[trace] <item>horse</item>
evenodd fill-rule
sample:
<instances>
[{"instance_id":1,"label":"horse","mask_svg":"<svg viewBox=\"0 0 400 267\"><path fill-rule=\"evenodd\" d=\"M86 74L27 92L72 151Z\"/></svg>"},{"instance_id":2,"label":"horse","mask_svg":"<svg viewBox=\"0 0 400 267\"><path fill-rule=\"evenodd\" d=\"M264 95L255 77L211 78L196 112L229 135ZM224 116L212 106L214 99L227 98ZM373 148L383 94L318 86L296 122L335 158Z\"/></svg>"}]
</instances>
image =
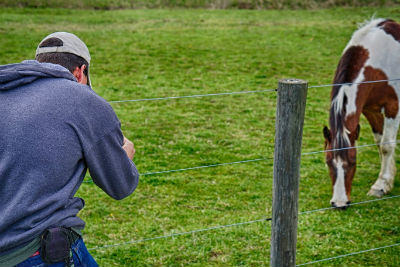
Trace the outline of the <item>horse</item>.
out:
<instances>
[{"instance_id":1,"label":"horse","mask_svg":"<svg viewBox=\"0 0 400 267\"><path fill-rule=\"evenodd\" d=\"M330 129L326 126L322 129L325 140L326 159L332 183L333 196L330 202L333 207L345 209L350 203L350 198L352 183L356 170L356 150L355 145L360 133L360 117L363 113L370 125L379 151L381 162L379 177L369 190L368 195L377 197L381 197L392 189L394 184L394 177L396 172L395 159L396 138L400 121L399 103L400 89L400 82L395 80L400 78L400 25L391 19L374 19L367 22L354 32L351 39L345 48L338 64L334 78L331 93L331 105L329 113L329 121Z\"/></svg>"}]
</instances>

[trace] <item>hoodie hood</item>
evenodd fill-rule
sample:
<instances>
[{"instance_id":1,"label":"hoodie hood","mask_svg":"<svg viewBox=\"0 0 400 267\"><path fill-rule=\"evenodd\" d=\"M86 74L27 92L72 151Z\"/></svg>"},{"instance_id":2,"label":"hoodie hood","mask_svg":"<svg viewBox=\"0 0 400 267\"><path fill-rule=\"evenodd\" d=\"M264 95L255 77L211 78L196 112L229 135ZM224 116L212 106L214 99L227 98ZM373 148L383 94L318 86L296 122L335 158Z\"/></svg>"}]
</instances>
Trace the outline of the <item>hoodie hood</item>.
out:
<instances>
[{"instance_id":1,"label":"hoodie hood","mask_svg":"<svg viewBox=\"0 0 400 267\"><path fill-rule=\"evenodd\" d=\"M20 86L28 84L40 78L62 78L74 81L77 81L75 77L65 68L60 65L48 63L40 63L35 60L27 60L20 63L0 66L0 91L5 90L9 90L14 89Z\"/></svg>"}]
</instances>

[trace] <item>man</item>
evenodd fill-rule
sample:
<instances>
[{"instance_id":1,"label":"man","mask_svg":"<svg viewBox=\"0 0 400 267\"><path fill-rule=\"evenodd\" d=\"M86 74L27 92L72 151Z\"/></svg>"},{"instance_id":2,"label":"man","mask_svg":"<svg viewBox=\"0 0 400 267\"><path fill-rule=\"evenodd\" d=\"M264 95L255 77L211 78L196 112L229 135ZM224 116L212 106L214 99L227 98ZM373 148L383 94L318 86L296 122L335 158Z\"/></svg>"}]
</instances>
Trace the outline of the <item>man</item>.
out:
<instances>
[{"instance_id":1,"label":"man","mask_svg":"<svg viewBox=\"0 0 400 267\"><path fill-rule=\"evenodd\" d=\"M132 160L135 153L133 143L123 136L118 118L109 104L91 89L89 76L90 54L85 44L72 33L58 32L45 37L36 50L36 60L25 61L21 63L0 66L0 237L0 266L44 266L43 262L52 266L98 266L87 250L80 235L85 223L76 214L85 206L82 199L74 197L88 169L95 184L113 198L118 200L126 197L134 191L138 183L139 174Z\"/></svg>"}]
</instances>

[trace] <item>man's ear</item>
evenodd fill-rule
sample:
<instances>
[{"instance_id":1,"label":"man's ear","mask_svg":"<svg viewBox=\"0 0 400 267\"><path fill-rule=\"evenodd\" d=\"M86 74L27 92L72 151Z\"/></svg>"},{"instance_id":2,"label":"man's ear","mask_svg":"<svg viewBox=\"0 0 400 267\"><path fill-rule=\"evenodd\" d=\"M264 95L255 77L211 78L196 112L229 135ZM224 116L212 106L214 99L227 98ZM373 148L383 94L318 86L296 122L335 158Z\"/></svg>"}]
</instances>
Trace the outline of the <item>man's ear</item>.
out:
<instances>
[{"instance_id":1,"label":"man's ear","mask_svg":"<svg viewBox=\"0 0 400 267\"><path fill-rule=\"evenodd\" d=\"M86 65L82 65L81 67L76 67L72 74L74 75L78 82L79 83L83 84L87 84L87 78L85 74L84 73L85 68L86 70Z\"/></svg>"},{"instance_id":2,"label":"man's ear","mask_svg":"<svg viewBox=\"0 0 400 267\"><path fill-rule=\"evenodd\" d=\"M331 135L330 131L327 126L324 126L323 131L324 136L327 141L330 142L331 142Z\"/></svg>"}]
</instances>

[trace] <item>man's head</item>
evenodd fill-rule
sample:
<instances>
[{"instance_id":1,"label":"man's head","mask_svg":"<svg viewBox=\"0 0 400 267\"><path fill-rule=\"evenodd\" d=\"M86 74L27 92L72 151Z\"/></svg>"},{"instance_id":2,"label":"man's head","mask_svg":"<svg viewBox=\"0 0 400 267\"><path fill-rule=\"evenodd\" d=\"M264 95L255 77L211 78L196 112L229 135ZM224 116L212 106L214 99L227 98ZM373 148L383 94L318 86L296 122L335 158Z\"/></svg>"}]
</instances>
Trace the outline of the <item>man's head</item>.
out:
<instances>
[{"instance_id":1,"label":"man's head","mask_svg":"<svg viewBox=\"0 0 400 267\"><path fill-rule=\"evenodd\" d=\"M89 77L89 66L91 57L88 49L84 42L79 39L78 37L73 34L65 32L56 32L49 35L42 40L39 44L36 51L36 61L58 64L68 69L76 78L79 83L91 85Z\"/></svg>"}]
</instances>

